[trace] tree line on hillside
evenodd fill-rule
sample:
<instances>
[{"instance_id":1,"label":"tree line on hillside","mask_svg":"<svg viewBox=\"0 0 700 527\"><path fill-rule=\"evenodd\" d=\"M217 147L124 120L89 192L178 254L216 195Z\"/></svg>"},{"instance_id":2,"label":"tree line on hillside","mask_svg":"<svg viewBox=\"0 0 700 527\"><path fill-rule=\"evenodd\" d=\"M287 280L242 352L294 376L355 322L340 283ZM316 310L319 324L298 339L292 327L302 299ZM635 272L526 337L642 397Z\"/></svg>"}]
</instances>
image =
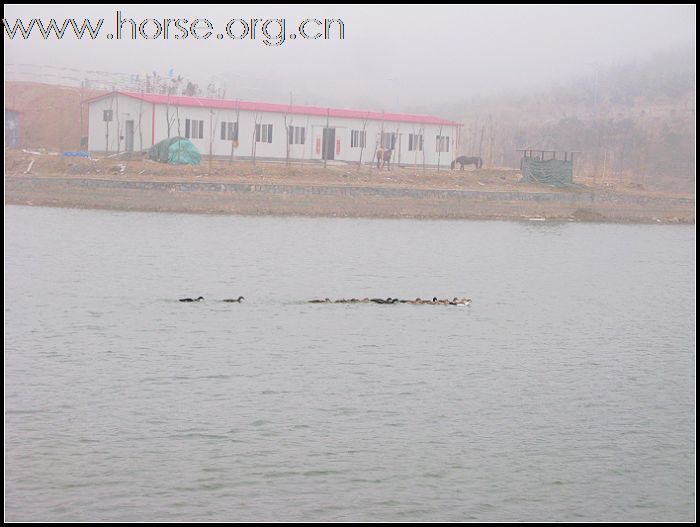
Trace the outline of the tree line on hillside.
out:
<instances>
[{"instance_id":1,"label":"tree line on hillside","mask_svg":"<svg viewBox=\"0 0 700 527\"><path fill-rule=\"evenodd\" d=\"M457 151L484 158L484 167L520 167L519 148L552 149L578 151L575 163L575 178L602 181L622 181L640 184L650 188L665 188L673 190L688 190L694 188L695 159L695 72L694 49L661 54L645 62L636 62L594 71L592 75L537 95L474 100L445 108L442 113L459 116L464 124L459 134Z\"/></svg>"}]
</instances>

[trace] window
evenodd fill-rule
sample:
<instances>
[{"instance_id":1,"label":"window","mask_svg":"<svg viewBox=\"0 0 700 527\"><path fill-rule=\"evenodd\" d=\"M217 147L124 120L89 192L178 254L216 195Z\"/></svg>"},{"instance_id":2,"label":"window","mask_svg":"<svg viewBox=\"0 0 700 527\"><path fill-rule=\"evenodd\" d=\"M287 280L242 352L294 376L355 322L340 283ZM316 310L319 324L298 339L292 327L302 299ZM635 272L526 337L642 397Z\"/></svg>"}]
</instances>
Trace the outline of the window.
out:
<instances>
[{"instance_id":1,"label":"window","mask_svg":"<svg viewBox=\"0 0 700 527\"><path fill-rule=\"evenodd\" d=\"M221 122L221 140L238 141L238 122Z\"/></svg>"},{"instance_id":2,"label":"window","mask_svg":"<svg viewBox=\"0 0 700 527\"><path fill-rule=\"evenodd\" d=\"M397 134L389 132L382 132L381 134L380 143L382 148L394 150L396 146Z\"/></svg>"},{"instance_id":3,"label":"window","mask_svg":"<svg viewBox=\"0 0 700 527\"><path fill-rule=\"evenodd\" d=\"M351 148L355 148L359 147L362 148L366 147L366 131L352 130L351 133Z\"/></svg>"},{"instance_id":4,"label":"window","mask_svg":"<svg viewBox=\"0 0 700 527\"><path fill-rule=\"evenodd\" d=\"M113 119L113 110L109 109L111 110L104 110L103 113L103 121L107 122L111 122Z\"/></svg>"},{"instance_id":5,"label":"window","mask_svg":"<svg viewBox=\"0 0 700 527\"><path fill-rule=\"evenodd\" d=\"M408 141L408 151L423 151L423 134L409 134Z\"/></svg>"},{"instance_id":6,"label":"window","mask_svg":"<svg viewBox=\"0 0 700 527\"><path fill-rule=\"evenodd\" d=\"M185 119L185 137L189 139L203 139L203 120L197 120Z\"/></svg>"},{"instance_id":7,"label":"window","mask_svg":"<svg viewBox=\"0 0 700 527\"><path fill-rule=\"evenodd\" d=\"M305 128L301 127L289 126L288 129L288 144L305 144Z\"/></svg>"},{"instance_id":8,"label":"window","mask_svg":"<svg viewBox=\"0 0 700 527\"><path fill-rule=\"evenodd\" d=\"M255 130L256 132L256 142L263 142L272 143L272 124L256 124Z\"/></svg>"},{"instance_id":9,"label":"window","mask_svg":"<svg viewBox=\"0 0 700 527\"><path fill-rule=\"evenodd\" d=\"M438 136L440 135L436 136L436 152L449 152L449 146L450 140L449 136Z\"/></svg>"}]
</instances>

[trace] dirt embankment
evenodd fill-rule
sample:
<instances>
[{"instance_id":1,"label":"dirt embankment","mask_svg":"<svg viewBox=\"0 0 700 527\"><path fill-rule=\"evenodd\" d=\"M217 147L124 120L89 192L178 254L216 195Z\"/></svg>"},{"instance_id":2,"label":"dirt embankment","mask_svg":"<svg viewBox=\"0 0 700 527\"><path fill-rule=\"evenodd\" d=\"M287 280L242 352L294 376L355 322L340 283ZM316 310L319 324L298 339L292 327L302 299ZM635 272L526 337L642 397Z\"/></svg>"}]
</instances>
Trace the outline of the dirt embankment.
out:
<instances>
[{"instance_id":1,"label":"dirt embankment","mask_svg":"<svg viewBox=\"0 0 700 527\"><path fill-rule=\"evenodd\" d=\"M542 218L564 220L590 221L691 223L695 221L695 196L648 192L638 186L592 182L565 189L520 184L520 171L507 169L456 170L395 167L390 171L344 164L322 165L314 163L283 163L216 160L195 167L163 165L140 157L117 156L94 159L68 157L41 152L6 151L6 203L126 210L209 213L387 217L514 219Z\"/></svg>"}]
</instances>

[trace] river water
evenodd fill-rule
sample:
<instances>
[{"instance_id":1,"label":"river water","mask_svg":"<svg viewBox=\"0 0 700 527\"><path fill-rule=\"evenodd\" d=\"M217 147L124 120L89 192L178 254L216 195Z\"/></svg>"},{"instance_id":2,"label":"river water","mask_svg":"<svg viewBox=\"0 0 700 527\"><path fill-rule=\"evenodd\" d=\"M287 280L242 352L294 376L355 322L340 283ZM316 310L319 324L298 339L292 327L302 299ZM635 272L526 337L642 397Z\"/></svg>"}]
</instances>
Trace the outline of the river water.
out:
<instances>
[{"instance_id":1,"label":"river water","mask_svg":"<svg viewBox=\"0 0 700 527\"><path fill-rule=\"evenodd\" d=\"M12 521L695 521L695 226L284 218L132 213L9 206L5 208L5 514ZM311 297L471 297L472 306L307 304ZM201 295L203 303L179 303L178 297ZM245 295L243 304L225 304L218 300Z\"/></svg>"}]
</instances>

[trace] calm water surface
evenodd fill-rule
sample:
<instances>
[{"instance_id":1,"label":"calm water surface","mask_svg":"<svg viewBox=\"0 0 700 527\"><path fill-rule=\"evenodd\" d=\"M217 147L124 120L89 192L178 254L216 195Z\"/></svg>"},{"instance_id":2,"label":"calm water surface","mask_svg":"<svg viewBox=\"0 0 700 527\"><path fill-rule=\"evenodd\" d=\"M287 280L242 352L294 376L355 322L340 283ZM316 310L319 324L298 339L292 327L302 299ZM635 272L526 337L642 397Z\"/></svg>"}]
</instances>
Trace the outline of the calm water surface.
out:
<instances>
[{"instance_id":1,"label":"calm water surface","mask_svg":"<svg viewBox=\"0 0 700 527\"><path fill-rule=\"evenodd\" d=\"M8 206L5 213L5 513L9 521L267 520L490 521L628 521L695 520L695 228L684 226L232 217L107 212ZM309 305L304 299L325 297L472 297L472 307L393 305ZM206 302L179 304L178 297L203 295ZM242 295L244 304L224 304L216 300Z\"/></svg>"}]
</instances>

